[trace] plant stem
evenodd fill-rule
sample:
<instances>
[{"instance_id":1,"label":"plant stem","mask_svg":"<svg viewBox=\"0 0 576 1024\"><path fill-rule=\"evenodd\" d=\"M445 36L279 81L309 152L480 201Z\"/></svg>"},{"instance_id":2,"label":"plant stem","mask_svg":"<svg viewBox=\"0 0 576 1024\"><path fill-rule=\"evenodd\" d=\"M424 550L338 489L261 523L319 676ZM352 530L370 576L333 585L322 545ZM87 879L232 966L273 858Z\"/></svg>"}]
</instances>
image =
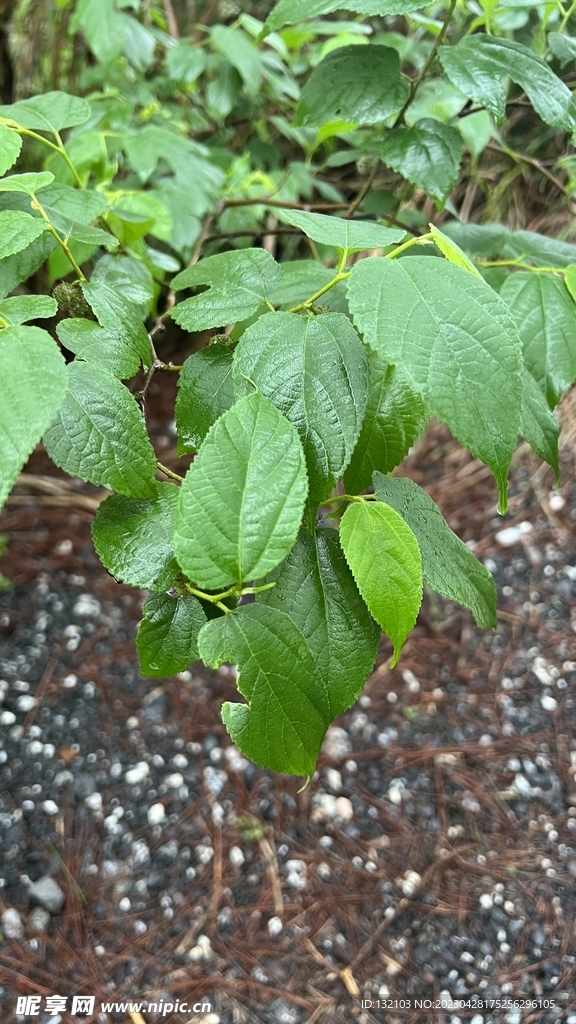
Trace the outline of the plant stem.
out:
<instances>
[{"instance_id":1,"label":"plant stem","mask_svg":"<svg viewBox=\"0 0 576 1024\"><path fill-rule=\"evenodd\" d=\"M428 233L420 236L415 237L402 244L387 254L386 253L384 258L388 258L392 259L395 258L403 252L416 244L428 244L433 238L432 233Z\"/></svg>"},{"instance_id":2,"label":"plant stem","mask_svg":"<svg viewBox=\"0 0 576 1024\"><path fill-rule=\"evenodd\" d=\"M443 41L445 36L456 5L457 0L451 0L449 8L439 33L435 41L431 51L420 73L412 82L409 96L399 113L392 127L396 127L400 122L404 121L405 114L415 98L418 91L437 55L439 48Z\"/></svg>"},{"instance_id":3,"label":"plant stem","mask_svg":"<svg viewBox=\"0 0 576 1024\"><path fill-rule=\"evenodd\" d=\"M337 272L334 278L310 297L310 298L290 309L288 312L295 313L305 309L309 309L315 302L319 298L341 281L350 277L351 271L346 272Z\"/></svg>"},{"instance_id":4,"label":"plant stem","mask_svg":"<svg viewBox=\"0 0 576 1024\"><path fill-rule=\"evenodd\" d=\"M505 267L509 266L514 267L534 273L545 273L554 274L561 277L564 272L562 268L554 267L535 267L525 263L520 259L500 260L476 260L476 265L483 267Z\"/></svg>"},{"instance_id":5,"label":"plant stem","mask_svg":"<svg viewBox=\"0 0 576 1024\"><path fill-rule=\"evenodd\" d=\"M85 282L86 278L72 254L66 241L60 235L53 226L43 207L39 202L35 194L31 192L30 195L32 200L31 204L31 208L37 210L47 225L47 229L54 238L63 251L73 268L79 281Z\"/></svg>"},{"instance_id":6,"label":"plant stem","mask_svg":"<svg viewBox=\"0 0 576 1024\"><path fill-rule=\"evenodd\" d=\"M171 479L175 480L176 482L183 483L184 478L180 476L168 468L163 465L158 459L155 464L159 470Z\"/></svg>"},{"instance_id":7,"label":"plant stem","mask_svg":"<svg viewBox=\"0 0 576 1024\"><path fill-rule=\"evenodd\" d=\"M54 132L58 145L52 142L36 132L21 126L16 122L9 119L0 119L0 123L5 123L7 127L11 128L19 134L30 137L44 145L61 156L65 161L79 188L84 188L83 182L70 158L67 153L59 133Z\"/></svg>"}]
</instances>

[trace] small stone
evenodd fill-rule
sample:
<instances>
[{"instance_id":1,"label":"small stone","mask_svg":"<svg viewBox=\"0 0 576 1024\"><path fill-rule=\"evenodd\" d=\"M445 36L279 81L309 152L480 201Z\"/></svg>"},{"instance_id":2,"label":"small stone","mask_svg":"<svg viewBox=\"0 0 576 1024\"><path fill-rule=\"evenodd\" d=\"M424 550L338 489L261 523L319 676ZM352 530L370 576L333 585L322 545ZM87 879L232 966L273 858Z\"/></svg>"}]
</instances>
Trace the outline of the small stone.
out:
<instances>
[{"instance_id":1,"label":"small stone","mask_svg":"<svg viewBox=\"0 0 576 1024\"><path fill-rule=\"evenodd\" d=\"M16 703L17 708L21 711L26 712L30 711L36 704L36 699L34 696L27 694L23 694L17 698Z\"/></svg>"},{"instance_id":2,"label":"small stone","mask_svg":"<svg viewBox=\"0 0 576 1024\"><path fill-rule=\"evenodd\" d=\"M61 910L65 900L65 894L53 878L45 876L30 884L28 891L29 896L31 900L52 913L56 913Z\"/></svg>"},{"instance_id":3,"label":"small stone","mask_svg":"<svg viewBox=\"0 0 576 1024\"><path fill-rule=\"evenodd\" d=\"M196 945L188 952L188 957L192 962L207 961L212 957L213 953L210 940L207 936L202 934L198 938Z\"/></svg>"},{"instance_id":4,"label":"small stone","mask_svg":"<svg viewBox=\"0 0 576 1024\"><path fill-rule=\"evenodd\" d=\"M128 912L131 908L131 902L128 897L124 897L120 899L118 906L120 911L120 912L124 913Z\"/></svg>"},{"instance_id":5,"label":"small stone","mask_svg":"<svg viewBox=\"0 0 576 1024\"><path fill-rule=\"evenodd\" d=\"M479 898L479 902L482 909L487 910L492 909L493 905L493 899L492 895L487 893L482 893Z\"/></svg>"},{"instance_id":6,"label":"small stone","mask_svg":"<svg viewBox=\"0 0 576 1024\"><path fill-rule=\"evenodd\" d=\"M148 823L152 826L157 825L164 821L166 817L165 806L161 803L155 803L148 809L147 816Z\"/></svg>"},{"instance_id":7,"label":"small stone","mask_svg":"<svg viewBox=\"0 0 576 1024\"><path fill-rule=\"evenodd\" d=\"M49 912L41 907L34 907L30 913L28 918L30 926L36 931L41 932L46 930L50 921L50 916Z\"/></svg>"},{"instance_id":8,"label":"small stone","mask_svg":"<svg viewBox=\"0 0 576 1024\"><path fill-rule=\"evenodd\" d=\"M86 806L90 809L95 812L99 812L102 810L103 802L101 794L97 792L92 793L92 794L85 798L84 802Z\"/></svg>"},{"instance_id":9,"label":"small stone","mask_svg":"<svg viewBox=\"0 0 576 1024\"><path fill-rule=\"evenodd\" d=\"M148 763L141 761L124 773L124 780L130 785L136 785L142 782L149 775L150 769Z\"/></svg>"},{"instance_id":10,"label":"small stone","mask_svg":"<svg viewBox=\"0 0 576 1024\"><path fill-rule=\"evenodd\" d=\"M13 908L8 908L2 913L1 920L2 930L6 938L16 940L20 940L24 938L25 931L21 917L17 910Z\"/></svg>"},{"instance_id":11,"label":"small stone","mask_svg":"<svg viewBox=\"0 0 576 1024\"><path fill-rule=\"evenodd\" d=\"M557 493L552 493L549 498L549 505L551 510L555 512L560 511L565 505L566 501L565 497L561 494Z\"/></svg>"},{"instance_id":12,"label":"small stone","mask_svg":"<svg viewBox=\"0 0 576 1024\"><path fill-rule=\"evenodd\" d=\"M351 742L347 733L343 728L336 726L331 726L328 730L322 748L322 752L328 756L334 758L343 757L351 751Z\"/></svg>"},{"instance_id":13,"label":"small stone","mask_svg":"<svg viewBox=\"0 0 576 1024\"><path fill-rule=\"evenodd\" d=\"M547 695L543 695L540 701L542 708L546 711L553 712L558 706L558 701L554 697Z\"/></svg>"},{"instance_id":14,"label":"small stone","mask_svg":"<svg viewBox=\"0 0 576 1024\"><path fill-rule=\"evenodd\" d=\"M350 821L354 815L353 805L349 799L345 797L339 797L336 801L336 815L341 821L346 822Z\"/></svg>"},{"instance_id":15,"label":"small stone","mask_svg":"<svg viewBox=\"0 0 576 1024\"><path fill-rule=\"evenodd\" d=\"M402 801L402 792L400 788L395 785L391 785L388 790L386 795L390 802L396 806L400 805Z\"/></svg>"},{"instance_id":16,"label":"small stone","mask_svg":"<svg viewBox=\"0 0 576 1024\"><path fill-rule=\"evenodd\" d=\"M498 544L502 546L511 546L518 543L523 537L532 530L532 524L526 521L515 526L511 526L499 531L495 535L495 539Z\"/></svg>"},{"instance_id":17,"label":"small stone","mask_svg":"<svg viewBox=\"0 0 576 1024\"><path fill-rule=\"evenodd\" d=\"M417 891L421 884L421 876L418 872L411 870L405 871L404 878L399 885L405 896L411 897Z\"/></svg>"},{"instance_id":18,"label":"small stone","mask_svg":"<svg viewBox=\"0 0 576 1024\"><path fill-rule=\"evenodd\" d=\"M245 857L243 852L241 848L237 846L232 846L229 852L229 859L231 863L234 867L240 867L245 861Z\"/></svg>"},{"instance_id":19,"label":"small stone","mask_svg":"<svg viewBox=\"0 0 576 1024\"><path fill-rule=\"evenodd\" d=\"M340 772L332 768L328 768L325 773L326 781L330 789L334 792L340 792L342 788L342 777Z\"/></svg>"},{"instance_id":20,"label":"small stone","mask_svg":"<svg viewBox=\"0 0 576 1024\"><path fill-rule=\"evenodd\" d=\"M178 772L168 775L164 780L164 784L169 788L173 789L177 789L184 784L184 778L182 774Z\"/></svg>"},{"instance_id":21,"label":"small stone","mask_svg":"<svg viewBox=\"0 0 576 1024\"><path fill-rule=\"evenodd\" d=\"M51 815L55 815L59 813L59 808L57 804L52 800L46 800L42 802L42 807L45 813Z\"/></svg>"},{"instance_id":22,"label":"small stone","mask_svg":"<svg viewBox=\"0 0 576 1024\"><path fill-rule=\"evenodd\" d=\"M276 916L269 919L267 927L268 932L271 937L275 937L280 934L283 929L283 921L278 917Z\"/></svg>"},{"instance_id":23,"label":"small stone","mask_svg":"<svg viewBox=\"0 0 576 1024\"><path fill-rule=\"evenodd\" d=\"M73 608L73 614L83 617L95 617L100 615L101 611L101 605L91 594L85 593L79 596Z\"/></svg>"},{"instance_id":24,"label":"small stone","mask_svg":"<svg viewBox=\"0 0 576 1024\"><path fill-rule=\"evenodd\" d=\"M12 712L7 710L0 713L0 725L8 726L13 725L16 721L16 715Z\"/></svg>"}]
</instances>

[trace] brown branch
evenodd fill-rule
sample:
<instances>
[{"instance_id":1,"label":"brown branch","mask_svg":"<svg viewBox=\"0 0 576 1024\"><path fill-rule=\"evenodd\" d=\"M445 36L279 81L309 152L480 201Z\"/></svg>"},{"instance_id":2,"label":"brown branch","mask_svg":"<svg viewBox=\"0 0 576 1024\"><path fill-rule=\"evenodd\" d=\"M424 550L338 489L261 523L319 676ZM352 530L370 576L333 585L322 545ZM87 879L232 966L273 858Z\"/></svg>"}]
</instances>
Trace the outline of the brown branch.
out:
<instances>
[{"instance_id":1,"label":"brown branch","mask_svg":"<svg viewBox=\"0 0 576 1024\"><path fill-rule=\"evenodd\" d=\"M164 8L169 34L173 39L178 40L180 37L179 28L173 6L171 0L163 0Z\"/></svg>"}]
</instances>

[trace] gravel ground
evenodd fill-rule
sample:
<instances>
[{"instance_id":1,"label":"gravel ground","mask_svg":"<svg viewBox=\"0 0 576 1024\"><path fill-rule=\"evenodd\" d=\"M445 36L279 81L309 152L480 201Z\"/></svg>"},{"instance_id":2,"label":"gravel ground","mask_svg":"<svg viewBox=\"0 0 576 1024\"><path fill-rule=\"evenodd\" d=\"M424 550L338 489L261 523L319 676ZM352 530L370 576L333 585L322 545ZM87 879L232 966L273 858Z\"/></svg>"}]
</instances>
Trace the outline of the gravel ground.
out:
<instances>
[{"instance_id":1,"label":"gravel ground","mask_svg":"<svg viewBox=\"0 0 576 1024\"><path fill-rule=\"evenodd\" d=\"M496 576L500 608L498 633L481 633L466 612L430 596L397 668L389 672L390 647L384 640L375 671L358 703L330 729L311 786L298 794L298 780L257 769L231 745L219 717L220 704L235 695L233 668L211 673L197 665L162 684L139 677L132 639L144 596L117 584L99 567L90 543L88 511L35 503L24 495L8 506L0 528L12 538L3 570L15 585L0 596L0 844L0 1013L2 1021L126 1021L126 1015L99 1014L99 1000L207 1001L210 1013L143 1015L146 1024L162 1019L173 1024L344 1024L348 1022L515 1024L527 1022L576 1024L576 600L576 484L569 446L563 451L564 490L551 493L551 478L528 453L520 453L513 474L511 512L504 520L496 515L490 475L437 428L413 457L409 473L428 488L452 524ZM16 994L80 993L97 995L95 1016L16 1016ZM418 1009L416 1000L503 1000L503 1007Z\"/></svg>"}]
</instances>

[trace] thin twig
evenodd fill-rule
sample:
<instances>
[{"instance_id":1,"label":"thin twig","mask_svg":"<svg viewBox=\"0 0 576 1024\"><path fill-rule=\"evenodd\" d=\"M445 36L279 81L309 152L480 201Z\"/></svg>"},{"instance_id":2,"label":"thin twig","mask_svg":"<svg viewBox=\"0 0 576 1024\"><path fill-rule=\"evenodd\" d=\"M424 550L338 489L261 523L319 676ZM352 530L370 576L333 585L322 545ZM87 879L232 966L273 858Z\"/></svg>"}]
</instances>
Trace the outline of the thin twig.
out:
<instances>
[{"instance_id":1,"label":"thin twig","mask_svg":"<svg viewBox=\"0 0 576 1024\"><path fill-rule=\"evenodd\" d=\"M180 36L178 24L171 0L163 0L164 8L169 34L173 39L178 40Z\"/></svg>"},{"instance_id":2,"label":"thin twig","mask_svg":"<svg viewBox=\"0 0 576 1024\"><path fill-rule=\"evenodd\" d=\"M489 142L486 147L503 155L507 155L513 161L526 163L539 171L542 175L546 177L565 195L569 197L571 195L569 191L555 175L554 175L537 159L507 148L502 147L495 143Z\"/></svg>"}]
</instances>

